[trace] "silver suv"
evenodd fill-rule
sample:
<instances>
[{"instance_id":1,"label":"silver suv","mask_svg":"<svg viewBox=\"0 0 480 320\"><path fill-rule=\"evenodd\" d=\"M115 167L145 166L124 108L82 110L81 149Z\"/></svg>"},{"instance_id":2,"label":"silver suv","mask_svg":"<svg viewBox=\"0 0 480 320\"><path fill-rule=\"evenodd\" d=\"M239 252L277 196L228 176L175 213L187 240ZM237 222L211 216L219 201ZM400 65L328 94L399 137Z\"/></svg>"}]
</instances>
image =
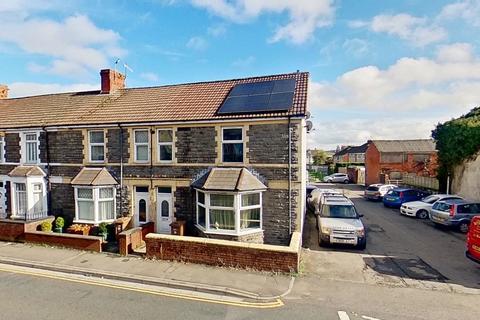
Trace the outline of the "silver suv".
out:
<instances>
[{"instance_id":1,"label":"silver suv","mask_svg":"<svg viewBox=\"0 0 480 320\"><path fill-rule=\"evenodd\" d=\"M452 199L450 200L442 200L435 202L430 212L430 220L436 224L457 228L463 233L467 233L469 228L470 222L473 216L480 215L480 203L456 199Z\"/></svg>"},{"instance_id":2,"label":"silver suv","mask_svg":"<svg viewBox=\"0 0 480 320\"><path fill-rule=\"evenodd\" d=\"M326 195L322 201L317 216L317 224L319 232L319 245L324 246L330 244L346 244L353 245L362 250L366 249L366 234L364 226L360 219L363 215L358 213L352 201L344 196L337 196L339 195L330 196Z\"/></svg>"},{"instance_id":3,"label":"silver suv","mask_svg":"<svg viewBox=\"0 0 480 320\"><path fill-rule=\"evenodd\" d=\"M346 184L350 182L348 175L344 173L334 173L336 174L329 175L324 177L323 180L324 182L331 183L344 183Z\"/></svg>"}]
</instances>

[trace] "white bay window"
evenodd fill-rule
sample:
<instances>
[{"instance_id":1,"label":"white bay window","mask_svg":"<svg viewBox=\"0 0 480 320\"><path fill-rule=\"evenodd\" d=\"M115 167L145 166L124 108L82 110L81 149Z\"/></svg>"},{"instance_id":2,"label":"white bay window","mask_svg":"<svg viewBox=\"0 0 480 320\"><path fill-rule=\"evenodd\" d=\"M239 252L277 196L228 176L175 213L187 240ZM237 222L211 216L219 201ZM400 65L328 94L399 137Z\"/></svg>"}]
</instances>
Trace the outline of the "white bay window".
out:
<instances>
[{"instance_id":1,"label":"white bay window","mask_svg":"<svg viewBox=\"0 0 480 320\"><path fill-rule=\"evenodd\" d=\"M225 193L209 192L197 190L197 209L196 220L197 226L206 232L237 235L254 231L260 231L262 228L262 192L234 193Z\"/></svg>"},{"instance_id":2,"label":"white bay window","mask_svg":"<svg viewBox=\"0 0 480 320\"><path fill-rule=\"evenodd\" d=\"M116 191L114 187L75 187L75 200L76 204L75 219L76 222L92 223L97 224L103 222L112 222L115 218L115 209L116 199L115 201Z\"/></svg>"}]
</instances>

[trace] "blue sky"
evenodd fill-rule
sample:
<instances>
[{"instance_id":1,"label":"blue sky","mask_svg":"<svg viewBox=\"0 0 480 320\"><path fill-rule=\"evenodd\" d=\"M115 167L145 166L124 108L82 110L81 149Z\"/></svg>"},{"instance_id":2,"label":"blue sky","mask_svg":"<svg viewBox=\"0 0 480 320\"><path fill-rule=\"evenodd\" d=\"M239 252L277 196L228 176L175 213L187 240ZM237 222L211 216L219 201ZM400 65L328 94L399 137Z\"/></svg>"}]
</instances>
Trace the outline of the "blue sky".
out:
<instances>
[{"instance_id":1,"label":"blue sky","mask_svg":"<svg viewBox=\"0 0 480 320\"><path fill-rule=\"evenodd\" d=\"M127 83L129 87L148 86L290 72L301 70L310 72L309 104L315 129L309 136L309 146L329 149L342 144L359 144L369 139L427 138L436 123L461 115L480 103L480 21L480 0L439 1L303 0L148 0L139 1L8 0L0 2L0 57L1 65L0 82L9 85L11 97L56 92L97 89L99 85L99 69L111 67L118 56L134 70L128 73Z\"/></svg>"}]
</instances>

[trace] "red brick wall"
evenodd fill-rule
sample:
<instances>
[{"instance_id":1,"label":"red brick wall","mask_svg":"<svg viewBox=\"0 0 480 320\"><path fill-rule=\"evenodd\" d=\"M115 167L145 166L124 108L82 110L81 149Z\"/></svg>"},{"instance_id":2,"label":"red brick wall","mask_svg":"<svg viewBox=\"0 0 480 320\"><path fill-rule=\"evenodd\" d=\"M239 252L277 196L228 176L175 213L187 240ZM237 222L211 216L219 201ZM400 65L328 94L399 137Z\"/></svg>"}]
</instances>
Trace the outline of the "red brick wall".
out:
<instances>
[{"instance_id":1,"label":"red brick wall","mask_svg":"<svg viewBox=\"0 0 480 320\"><path fill-rule=\"evenodd\" d=\"M53 222L54 217L48 217L42 220L32 221L27 221L4 219L0 219L0 241L24 241L24 233L28 231L36 231L39 225L44 221L48 221Z\"/></svg>"},{"instance_id":2,"label":"red brick wall","mask_svg":"<svg viewBox=\"0 0 480 320\"><path fill-rule=\"evenodd\" d=\"M132 252L135 249L141 246L142 242L142 236L143 228L138 227L136 228L130 229L122 232L118 235L119 251L121 255L125 256Z\"/></svg>"},{"instance_id":3,"label":"red brick wall","mask_svg":"<svg viewBox=\"0 0 480 320\"><path fill-rule=\"evenodd\" d=\"M145 238L147 249L147 257L164 260L172 260L210 265L243 268L250 268L264 271L287 272L298 272L299 248L283 247L279 246L252 244L243 244L224 240L202 239L191 237L178 237L178 241L174 236L161 236L157 234L151 234Z\"/></svg>"},{"instance_id":4,"label":"red brick wall","mask_svg":"<svg viewBox=\"0 0 480 320\"><path fill-rule=\"evenodd\" d=\"M376 147L373 143L369 143L368 147L365 154L365 181L366 185L368 185L380 182L380 153Z\"/></svg>"},{"instance_id":5,"label":"red brick wall","mask_svg":"<svg viewBox=\"0 0 480 320\"><path fill-rule=\"evenodd\" d=\"M35 243L56 246L66 247L74 249L93 251L98 252L102 252L102 238L95 236L87 236L71 234L63 234L50 232L50 233L38 231L31 232L25 232L25 242Z\"/></svg>"}]
</instances>

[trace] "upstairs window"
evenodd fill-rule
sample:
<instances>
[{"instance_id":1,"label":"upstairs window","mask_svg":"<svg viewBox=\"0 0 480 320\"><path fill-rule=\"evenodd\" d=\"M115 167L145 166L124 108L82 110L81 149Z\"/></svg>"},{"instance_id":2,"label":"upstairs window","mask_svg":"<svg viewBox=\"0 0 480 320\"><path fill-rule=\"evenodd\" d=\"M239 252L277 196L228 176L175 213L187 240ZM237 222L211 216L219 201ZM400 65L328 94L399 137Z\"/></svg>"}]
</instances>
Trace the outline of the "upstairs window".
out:
<instances>
[{"instance_id":1,"label":"upstairs window","mask_svg":"<svg viewBox=\"0 0 480 320\"><path fill-rule=\"evenodd\" d=\"M38 134L36 133L26 133L22 136L24 141L22 146L23 148L22 154L24 158L24 162L30 164L34 164L38 163Z\"/></svg>"},{"instance_id":2,"label":"upstairs window","mask_svg":"<svg viewBox=\"0 0 480 320\"><path fill-rule=\"evenodd\" d=\"M243 155L244 151L243 130L242 126L235 128L222 128L222 162L230 162L243 163L244 159Z\"/></svg>"},{"instance_id":3,"label":"upstairs window","mask_svg":"<svg viewBox=\"0 0 480 320\"><path fill-rule=\"evenodd\" d=\"M135 155L135 162L148 162L149 160L149 130L135 130L134 133L134 141L135 147L134 145Z\"/></svg>"},{"instance_id":4,"label":"upstairs window","mask_svg":"<svg viewBox=\"0 0 480 320\"><path fill-rule=\"evenodd\" d=\"M89 144L90 158L90 162L104 162L105 160L105 139L104 132L103 130L101 131L90 131L89 134Z\"/></svg>"},{"instance_id":5,"label":"upstairs window","mask_svg":"<svg viewBox=\"0 0 480 320\"><path fill-rule=\"evenodd\" d=\"M5 147L4 138L3 136L0 136L0 163L2 163L6 160L5 159L4 145Z\"/></svg>"},{"instance_id":6,"label":"upstairs window","mask_svg":"<svg viewBox=\"0 0 480 320\"><path fill-rule=\"evenodd\" d=\"M158 160L161 162L171 162L173 159L173 130L171 129L162 129L158 130Z\"/></svg>"}]
</instances>

